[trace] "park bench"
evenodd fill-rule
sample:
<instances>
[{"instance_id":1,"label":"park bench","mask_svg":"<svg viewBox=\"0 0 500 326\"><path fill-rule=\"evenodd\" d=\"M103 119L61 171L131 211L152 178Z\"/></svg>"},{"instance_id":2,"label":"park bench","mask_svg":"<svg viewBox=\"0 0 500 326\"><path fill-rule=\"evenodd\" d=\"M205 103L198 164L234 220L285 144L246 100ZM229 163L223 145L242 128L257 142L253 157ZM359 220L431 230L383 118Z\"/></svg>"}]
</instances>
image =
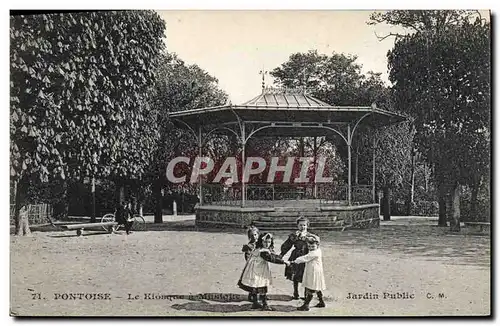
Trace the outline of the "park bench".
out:
<instances>
[{"instance_id":1,"label":"park bench","mask_svg":"<svg viewBox=\"0 0 500 326\"><path fill-rule=\"evenodd\" d=\"M109 233L113 233L114 229L118 224L117 222L111 221L109 222L91 223L71 224L65 225L61 225L62 228L69 230L76 230L76 235L81 236L84 229L90 229L103 228Z\"/></svg>"},{"instance_id":2,"label":"park bench","mask_svg":"<svg viewBox=\"0 0 500 326\"><path fill-rule=\"evenodd\" d=\"M481 233L489 233L490 231L491 226L490 222L474 222L470 221L468 222L464 222L464 224L466 228L468 231L470 230Z\"/></svg>"}]
</instances>

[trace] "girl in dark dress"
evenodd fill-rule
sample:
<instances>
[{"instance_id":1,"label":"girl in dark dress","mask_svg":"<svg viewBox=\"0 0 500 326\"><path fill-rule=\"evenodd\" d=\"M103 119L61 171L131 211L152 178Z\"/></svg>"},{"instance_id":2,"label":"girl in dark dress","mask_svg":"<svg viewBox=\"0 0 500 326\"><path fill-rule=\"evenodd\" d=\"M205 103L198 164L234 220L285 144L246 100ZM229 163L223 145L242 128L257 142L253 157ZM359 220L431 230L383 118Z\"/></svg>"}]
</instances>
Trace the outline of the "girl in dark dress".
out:
<instances>
[{"instance_id":1,"label":"girl in dark dress","mask_svg":"<svg viewBox=\"0 0 500 326\"><path fill-rule=\"evenodd\" d=\"M239 287L251 295L253 304L252 309L262 308L262 310L273 310L267 303L267 298L268 286L270 286L272 278L269 263L282 264L290 265L290 263L284 261L277 255L272 252L273 244L273 236L269 233L264 234L260 235L256 245L256 249L252 251L238 282ZM262 303L259 303L259 296Z\"/></svg>"},{"instance_id":2,"label":"girl in dark dress","mask_svg":"<svg viewBox=\"0 0 500 326\"><path fill-rule=\"evenodd\" d=\"M302 216L297 219L297 231L289 235L288 239L282 244L280 257L284 257L293 246L294 248L289 258L289 261L294 261L295 259L308 253L308 246L306 240L308 236L314 235L307 231L309 223L308 219ZM305 267L305 263L295 264L285 267L285 277L289 280L293 281L293 299L299 299L298 284L302 282L303 275Z\"/></svg>"}]
</instances>

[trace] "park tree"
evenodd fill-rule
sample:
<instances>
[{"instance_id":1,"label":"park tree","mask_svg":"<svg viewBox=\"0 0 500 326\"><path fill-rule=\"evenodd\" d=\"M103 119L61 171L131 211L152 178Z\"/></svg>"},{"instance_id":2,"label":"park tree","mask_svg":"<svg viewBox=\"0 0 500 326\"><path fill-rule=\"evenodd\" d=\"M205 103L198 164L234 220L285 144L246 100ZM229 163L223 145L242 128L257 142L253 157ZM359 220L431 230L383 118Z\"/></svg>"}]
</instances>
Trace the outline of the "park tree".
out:
<instances>
[{"instance_id":1,"label":"park tree","mask_svg":"<svg viewBox=\"0 0 500 326\"><path fill-rule=\"evenodd\" d=\"M16 189L16 234L30 234L27 218L28 190L35 179L44 183L57 182L80 181L84 179L114 177L120 178L135 177L143 171L148 159L148 151L155 143L157 132L155 126L156 114L148 102L158 55L164 46L163 39L165 26L158 14L152 11L108 11L110 12L66 13L10 16L10 66L11 70L10 89L10 151L11 179Z\"/></svg>"},{"instance_id":2,"label":"park tree","mask_svg":"<svg viewBox=\"0 0 500 326\"><path fill-rule=\"evenodd\" d=\"M331 56L320 54L316 51L310 51L306 53L295 53L290 56L289 60L271 72L277 85L286 88L306 88L311 95L332 105L339 105L366 106L375 103L379 107L389 110L395 110L392 100L392 92L385 84L381 78L381 73L371 72L363 74L361 70L362 66L356 63L357 56L333 53ZM390 187L403 186L402 180L407 180L406 171L404 167L411 158L409 154L407 158L400 157L401 152L394 153L390 151L398 145L404 146L403 150L406 154L407 144L403 142L411 139L409 134L403 135L402 130L406 132L410 130L406 126L400 130L396 127L388 129L383 133L384 139L378 149L382 156L377 159L377 175L381 178L385 195L384 200L390 202ZM353 143L354 163L353 170L355 183L358 179L358 171L368 171L367 175L371 176L372 156L373 149L370 133L359 129ZM301 151L308 147L314 151L322 146L327 141L335 144L337 155L345 162L347 158L347 144L336 135L328 135L317 140L308 138L300 140ZM346 179L347 169L341 169ZM389 210L385 215L389 218ZM364 180L369 181L365 176ZM399 173L396 178L395 173Z\"/></svg>"},{"instance_id":3,"label":"park tree","mask_svg":"<svg viewBox=\"0 0 500 326\"><path fill-rule=\"evenodd\" d=\"M303 88L312 96L332 105L356 105L367 104L362 102L369 96L367 87L361 90L362 86L373 83L373 80L381 75L371 74L372 80L365 80L365 76L361 72L361 66L356 63L357 57L355 56L334 53L330 56L323 54L319 54L316 50L312 50L306 53L294 53L290 55L289 59L280 66L272 70L270 73L274 78L274 82L278 87L287 88ZM318 139L305 137L307 138L299 138L299 153L303 154L306 150L306 148L310 148L314 155L322 145L326 143L327 138L321 137ZM327 137L329 141L336 140L336 136Z\"/></svg>"},{"instance_id":4,"label":"park tree","mask_svg":"<svg viewBox=\"0 0 500 326\"><path fill-rule=\"evenodd\" d=\"M391 201L391 192L401 193L403 197L407 200L408 193L413 187L412 183L414 177L411 173L413 165L412 157L414 132L412 132L412 125L411 121L406 121L399 124L385 127L376 133L376 146L375 150L376 172L376 183L383 193L382 204L382 214L385 220L389 220L391 213L390 207Z\"/></svg>"},{"instance_id":5,"label":"park tree","mask_svg":"<svg viewBox=\"0 0 500 326\"><path fill-rule=\"evenodd\" d=\"M193 157L198 155L198 145L196 141L196 136L183 126L176 126L169 117L169 112L173 112L220 105L226 103L228 95L218 88L218 80L196 65L187 65L176 55L172 53L163 54L159 63L156 68L157 72L152 105L159 114L158 119L158 129L160 134L150 167L148 169L148 177L153 185L153 193L155 200L155 223L162 223L162 190L166 186L173 189L174 185L168 183L166 176L167 163L173 158L177 156Z\"/></svg>"},{"instance_id":6,"label":"park tree","mask_svg":"<svg viewBox=\"0 0 500 326\"><path fill-rule=\"evenodd\" d=\"M390 33L383 36L379 36L380 40L390 37L402 38L409 34L419 33L438 34L462 23L465 19L469 19L477 17L482 18L480 14L477 10L392 10L381 12L375 12L370 15L369 25L374 25L382 23L403 28L403 33Z\"/></svg>"},{"instance_id":7,"label":"park tree","mask_svg":"<svg viewBox=\"0 0 500 326\"><path fill-rule=\"evenodd\" d=\"M408 120L394 125L387 126L374 132L366 129L360 132L354 142L356 157L355 172L357 181L358 170L365 175L371 175L373 160L373 154L375 150L375 182L378 189L382 191L382 214L385 220L389 220L391 213L391 201L405 201L405 214L410 215L415 197L415 171L417 167L417 159L418 155L414 143L415 131L412 118L407 116ZM376 103L377 106L389 111L401 112L394 102L394 93L392 88L386 86L380 78L380 73L369 72L362 85L359 96L364 99L366 103Z\"/></svg>"},{"instance_id":8,"label":"park tree","mask_svg":"<svg viewBox=\"0 0 500 326\"><path fill-rule=\"evenodd\" d=\"M457 232L460 228L460 185L479 185L478 181L487 178L489 169L490 115L490 71L491 67L490 48L490 24L477 13L469 11L391 11L372 15L372 23L383 22L404 27L409 31L405 34L396 35L395 47L388 54L391 81L394 89L396 106L403 108L415 118L415 141L418 150L432 167L439 191L440 225L446 225L446 218L451 221L450 229Z\"/></svg>"},{"instance_id":9,"label":"park tree","mask_svg":"<svg viewBox=\"0 0 500 326\"><path fill-rule=\"evenodd\" d=\"M324 54L320 54L316 51L310 51L306 53L295 53L290 55L289 59L280 66L272 70L270 73L274 78L274 82L280 87L289 88L305 88L309 91L311 95L332 105L363 105L362 100L359 95L364 76L361 72L361 65L356 63L357 57L355 56L335 53L329 56Z\"/></svg>"}]
</instances>

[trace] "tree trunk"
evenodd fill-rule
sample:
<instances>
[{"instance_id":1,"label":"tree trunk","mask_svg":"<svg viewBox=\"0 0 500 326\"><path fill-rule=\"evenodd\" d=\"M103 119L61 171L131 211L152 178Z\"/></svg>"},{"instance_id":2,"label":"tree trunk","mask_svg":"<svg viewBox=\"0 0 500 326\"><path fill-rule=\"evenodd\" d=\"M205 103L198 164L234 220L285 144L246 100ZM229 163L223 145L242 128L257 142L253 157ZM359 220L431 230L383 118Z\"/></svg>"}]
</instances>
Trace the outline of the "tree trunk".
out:
<instances>
[{"instance_id":1,"label":"tree trunk","mask_svg":"<svg viewBox=\"0 0 500 326\"><path fill-rule=\"evenodd\" d=\"M162 188L162 184L160 180L156 180L154 183L153 188L153 195L155 199L154 223L161 223L163 222L162 213L163 203Z\"/></svg>"},{"instance_id":2,"label":"tree trunk","mask_svg":"<svg viewBox=\"0 0 500 326\"><path fill-rule=\"evenodd\" d=\"M55 203L53 209L53 218L56 220L64 220L67 218L69 209L68 190L68 184L66 180L64 180L61 184L62 189L61 193L61 197L58 202Z\"/></svg>"},{"instance_id":3,"label":"tree trunk","mask_svg":"<svg viewBox=\"0 0 500 326\"><path fill-rule=\"evenodd\" d=\"M313 145L313 157L314 155L313 161L314 159L313 166L314 171L313 175L314 177L313 181L314 185L313 194L313 198L317 199L317 187L316 180L317 162L317 155L318 149L317 142L317 138L315 135Z\"/></svg>"},{"instance_id":4,"label":"tree trunk","mask_svg":"<svg viewBox=\"0 0 500 326\"><path fill-rule=\"evenodd\" d=\"M383 220L386 221L390 220L391 213L390 204L390 188L386 186L384 186L383 189L382 210L383 216Z\"/></svg>"},{"instance_id":5,"label":"tree trunk","mask_svg":"<svg viewBox=\"0 0 500 326\"><path fill-rule=\"evenodd\" d=\"M460 232L460 190L459 186L455 182L450 188L447 198L447 212L449 217L450 223L450 231L455 232Z\"/></svg>"},{"instance_id":6,"label":"tree trunk","mask_svg":"<svg viewBox=\"0 0 500 326\"><path fill-rule=\"evenodd\" d=\"M25 192L26 188L21 181L15 183L15 211L14 215L15 225L15 236L27 236L31 234L29 226L29 218L28 220L29 206L25 202Z\"/></svg>"},{"instance_id":7,"label":"tree trunk","mask_svg":"<svg viewBox=\"0 0 500 326\"><path fill-rule=\"evenodd\" d=\"M411 178L410 197L410 201L412 205L414 203L415 187L415 176L416 160L416 156L414 152L412 156L411 173Z\"/></svg>"},{"instance_id":8,"label":"tree trunk","mask_svg":"<svg viewBox=\"0 0 500 326\"><path fill-rule=\"evenodd\" d=\"M125 190L124 185L122 180L118 180L116 181L115 182L115 199L116 207L120 206L125 200Z\"/></svg>"},{"instance_id":9,"label":"tree trunk","mask_svg":"<svg viewBox=\"0 0 500 326\"><path fill-rule=\"evenodd\" d=\"M411 208L414 201L415 177L415 171L416 157L414 149L412 149L411 152L410 157L411 161L410 176L410 186L405 202L405 210L406 210L405 214L408 216L412 215Z\"/></svg>"},{"instance_id":10,"label":"tree trunk","mask_svg":"<svg viewBox=\"0 0 500 326\"><path fill-rule=\"evenodd\" d=\"M445 227L447 226L446 209L446 197L447 199L446 192L446 188L443 182L439 181L441 182L438 182L438 199L439 211L438 226L442 226Z\"/></svg>"},{"instance_id":11,"label":"tree trunk","mask_svg":"<svg viewBox=\"0 0 500 326\"><path fill-rule=\"evenodd\" d=\"M134 202L134 206L133 208L135 213L140 215L141 217L142 215L142 207L140 197L141 199L142 187L144 185L140 184L136 186Z\"/></svg>"},{"instance_id":12,"label":"tree trunk","mask_svg":"<svg viewBox=\"0 0 500 326\"><path fill-rule=\"evenodd\" d=\"M359 149L357 145L356 149L355 166L355 178L354 182L356 186L357 185L359 184L358 180L359 159Z\"/></svg>"},{"instance_id":13,"label":"tree trunk","mask_svg":"<svg viewBox=\"0 0 500 326\"><path fill-rule=\"evenodd\" d=\"M429 187L429 179L427 171L427 165L428 164L424 163L423 168L424 174L425 188L424 188L426 193L427 191L428 193Z\"/></svg>"},{"instance_id":14,"label":"tree trunk","mask_svg":"<svg viewBox=\"0 0 500 326\"><path fill-rule=\"evenodd\" d=\"M28 220L29 212L29 206L27 205L23 205L17 211L15 216L16 222L16 227L15 234L18 236L26 236L31 234L29 226L29 218Z\"/></svg>"},{"instance_id":15,"label":"tree trunk","mask_svg":"<svg viewBox=\"0 0 500 326\"><path fill-rule=\"evenodd\" d=\"M119 190L119 202L121 203L125 202L125 188L123 184L121 184Z\"/></svg>"},{"instance_id":16,"label":"tree trunk","mask_svg":"<svg viewBox=\"0 0 500 326\"><path fill-rule=\"evenodd\" d=\"M405 203L405 210L404 215L407 216L411 216L411 206L412 208L411 202L412 204L411 198L411 194L409 194L406 196Z\"/></svg>"},{"instance_id":17,"label":"tree trunk","mask_svg":"<svg viewBox=\"0 0 500 326\"><path fill-rule=\"evenodd\" d=\"M473 186L472 184L471 195L470 214L469 219L472 220L479 221L479 220L483 221L485 217L479 217L478 214L478 195L480 186L480 182L474 182Z\"/></svg>"},{"instance_id":18,"label":"tree trunk","mask_svg":"<svg viewBox=\"0 0 500 326\"><path fill-rule=\"evenodd\" d=\"M96 202L95 183L95 177L92 177L91 180L91 218L90 222L93 223L97 222L96 221Z\"/></svg>"}]
</instances>

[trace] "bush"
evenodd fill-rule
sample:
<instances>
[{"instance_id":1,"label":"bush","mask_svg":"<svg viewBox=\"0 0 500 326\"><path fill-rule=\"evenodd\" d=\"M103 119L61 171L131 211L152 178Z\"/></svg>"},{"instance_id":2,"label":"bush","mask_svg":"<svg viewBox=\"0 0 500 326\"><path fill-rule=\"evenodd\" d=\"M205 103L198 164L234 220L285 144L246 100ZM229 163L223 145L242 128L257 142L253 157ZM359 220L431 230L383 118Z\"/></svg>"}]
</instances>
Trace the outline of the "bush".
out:
<instances>
[{"instance_id":1,"label":"bush","mask_svg":"<svg viewBox=\"0 0 500 326\"><path fill-rule=\"evenodd\" d=\"M420 216L438 216L439 212L439 206L437 201L417 201L412 204L411 211L411 215Z\"/></svg>"},{"instance_id":2,"label":"bush","mask_svg":"<svg viewBox=\"0 0 500 326\"><path fill-rule=\"evenodd\" d=\"M478 204L476 216L471 216L471 202L470 198L461 198L460 205L460 213L462 221L489 221L491 213L490 205L490 201L486 198L481 198L481 196L478 200Z\"/></svg>"},{"instance_id":3,"label":"bush","mask_svg":"<svg viewBox=\"0 0 500 326\"><path fill-rule=\"evenodd\" d=\"M438 202L434 201L416 201L411 204L410 210L410 215L415 216L438 216L439 210ZM406 216L407 214L406 203L402 201L391 202L391 215L398 216Z\"/></svg>"}]
</instances>

